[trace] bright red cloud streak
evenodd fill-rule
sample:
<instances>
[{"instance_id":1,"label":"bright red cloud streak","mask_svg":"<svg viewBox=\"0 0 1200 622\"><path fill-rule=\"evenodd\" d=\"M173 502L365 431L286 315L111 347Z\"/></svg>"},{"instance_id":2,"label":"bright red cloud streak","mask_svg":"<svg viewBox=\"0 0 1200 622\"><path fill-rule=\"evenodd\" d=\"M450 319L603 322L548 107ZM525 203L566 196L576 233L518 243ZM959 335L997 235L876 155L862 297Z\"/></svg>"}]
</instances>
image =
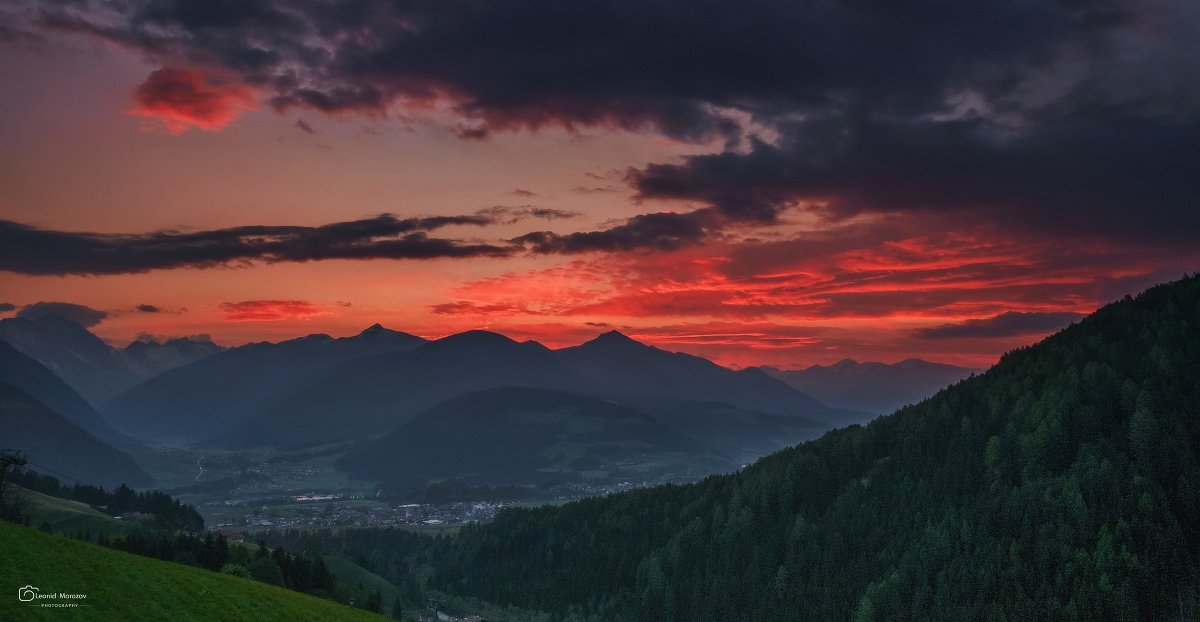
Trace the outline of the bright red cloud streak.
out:
<instances>
[{"instance_id":1,"label":"bright red cloud streak","mask_svg":"<svg viewBox=\"0 0 1200 622\"><path fill-rule=\"evenodd\" d=\"M255 301L231 302L221 303L219 307L222 318L228 322L249 322L262 321L301 320L334 315L333 313L308 301L296 300L257 300Z\"/></svg>"},{"instance_id":2,"label":"bright red cloud streak","mask_svg":"<svg viewBox=\"0 0 1200 622\"><path fill-rule=\"evenodd\" d=\"M151 73L145 82L135 89L133 95L135 105L130 114L159 120L170 133L180 134L193 127L208 131L218 131L229 125L245 110L256 110L258 106L252 89L247 85L225 81L198 69L183 69L164 67Z\"/></svg>"},{"instance_id":3,"label":"bright red cloud streak","mask_svg":"<svg viewBox=\"0 0 1200 622\"><path fill-rule=\"evenodd\" d=\"M650 256L626 255L574 261L555 268L513 273L465 284L453 292L458 299L431 307L443 326L487 328L556 345L568 345L613 327L647 343L707 356L727 365L742 366L767 363L792 368L847 359L895 361L913 356L980 367L990 365L1003 351L1032 342L1054 328L1013 329L1002 335L974 334L969 338L932 340L930 328L959 324L985 326L1004 313L1066 318L1089 312L1118 295L1149 285L1147 277L1171 262L1135 247L1093 246L1080 250L1087 240L1024 239L994 234L904 232L888 227L873 235L815 247L811 240L719 243Z\"/></svg>"}]
</instances>

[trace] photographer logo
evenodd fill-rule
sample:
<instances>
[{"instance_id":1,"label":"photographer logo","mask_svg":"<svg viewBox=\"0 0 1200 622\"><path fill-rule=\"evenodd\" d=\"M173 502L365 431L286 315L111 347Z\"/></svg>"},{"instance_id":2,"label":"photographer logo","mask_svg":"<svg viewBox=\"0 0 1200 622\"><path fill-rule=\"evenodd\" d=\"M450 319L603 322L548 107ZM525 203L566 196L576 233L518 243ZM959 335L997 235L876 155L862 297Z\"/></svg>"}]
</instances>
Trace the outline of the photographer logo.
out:
<instances>
[{"instance_id":1,"label":"photographer logo","mask_svg":"<svg viewBox=\"0 0 1200 622\"><path fill-rule=\"evenodd\" d=\"M64 592L43 592L40 588L30 585L18 587L18 600L23 603L27 603L31 606L47 608L75 608L86 605L82 602L87 599L87 594Z\"/></svg>"}]
</instances>

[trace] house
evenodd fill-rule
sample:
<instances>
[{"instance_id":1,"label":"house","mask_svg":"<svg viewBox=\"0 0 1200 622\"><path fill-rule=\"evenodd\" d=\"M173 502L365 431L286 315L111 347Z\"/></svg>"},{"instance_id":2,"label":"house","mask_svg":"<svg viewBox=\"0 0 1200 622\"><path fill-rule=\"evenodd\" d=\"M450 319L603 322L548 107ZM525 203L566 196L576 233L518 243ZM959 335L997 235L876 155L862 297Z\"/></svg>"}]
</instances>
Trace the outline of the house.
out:
<instances>
[{"instance_id":1,"label":"house","mask_svg":"<svg viewBox=\"0 0 1200 622\"><path fill-rule=\"evenodd\" d=\"M217 530L217 535L224 537L227 541L238 542L245 542L247 535L245 532L222 528Z\"/></svg>"}]
</instances>

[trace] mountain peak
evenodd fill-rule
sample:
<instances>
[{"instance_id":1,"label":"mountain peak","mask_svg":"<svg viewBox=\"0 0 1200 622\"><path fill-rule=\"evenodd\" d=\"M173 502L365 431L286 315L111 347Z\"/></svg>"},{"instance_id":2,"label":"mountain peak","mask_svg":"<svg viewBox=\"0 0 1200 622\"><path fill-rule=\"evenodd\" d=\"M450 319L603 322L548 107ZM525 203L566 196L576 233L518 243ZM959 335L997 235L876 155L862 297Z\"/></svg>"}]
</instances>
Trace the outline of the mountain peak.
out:
<instances>
[{"instance_id":1,"label":"mountain peak","mask_svg":"<svg viewBox=\"0 0 1200 622\"><path fill-rule=\"evenodd\" d=\"M33 322L44 328L57 331L61 334L65 333L78 335L84 333L92 334L82 324L57 313L48 313L34 319Z\"/></svg>"},{"instance_id":2,"label":"mountain peak","mask_svg":"<svg viewBox=\"0 0 1200 622\"><path fill-rule=\"evenodd\" d=\"M386 328L379 323L375 323L358 333L355 337L366 338L375 338L389 336L399 335L403 333Z\"/></svg>"},{"instance_id":3,"label":"mountain peak","mask_svg":"<svg viewBox=\"0 0 1200 622\"><path fill-rule=\"evenodd\" d=\"M461 333L453 334L434 341L433 343L446 345L451 344L516 344L516 342L504 335L490 331L482 330L469 330Z\"/></svg>"},{"instance_id":4,"label":"mountain peak","mask_svg":"<svg viewBox=\"0 0 1200 622\"><path fill-rule=\"evenodd\" d=\"M646 346L640 342L631 338L624 334L616 330L611 330L599 335L589 342L589 344L629 345Z\"/></svg>"}]
</instances>

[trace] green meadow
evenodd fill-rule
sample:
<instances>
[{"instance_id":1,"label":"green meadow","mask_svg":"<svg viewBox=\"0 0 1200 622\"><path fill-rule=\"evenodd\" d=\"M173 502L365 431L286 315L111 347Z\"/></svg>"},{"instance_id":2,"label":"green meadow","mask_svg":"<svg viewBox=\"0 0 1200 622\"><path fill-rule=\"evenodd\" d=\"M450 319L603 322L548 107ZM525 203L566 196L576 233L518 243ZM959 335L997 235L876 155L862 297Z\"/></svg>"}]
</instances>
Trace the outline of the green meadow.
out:
<instances>
[{"instance_id":1,"label":"green meadow","mask_svg":"<svg viewBox=\"0 0 1200 622\"><path fill-rule=\"evenodd\" d=\"M381 616L311 596L250 580L138 556L0 521L0 616L0 620L107 620L192 622L253 620L320 621L383 620ZM17 595L18 589L27 585L37 586L42 594L55 593L86 594L86 599L54 602L75 602L81 606L74 608L45 608L20 602Z\"/></svg>"}]
</instances>

